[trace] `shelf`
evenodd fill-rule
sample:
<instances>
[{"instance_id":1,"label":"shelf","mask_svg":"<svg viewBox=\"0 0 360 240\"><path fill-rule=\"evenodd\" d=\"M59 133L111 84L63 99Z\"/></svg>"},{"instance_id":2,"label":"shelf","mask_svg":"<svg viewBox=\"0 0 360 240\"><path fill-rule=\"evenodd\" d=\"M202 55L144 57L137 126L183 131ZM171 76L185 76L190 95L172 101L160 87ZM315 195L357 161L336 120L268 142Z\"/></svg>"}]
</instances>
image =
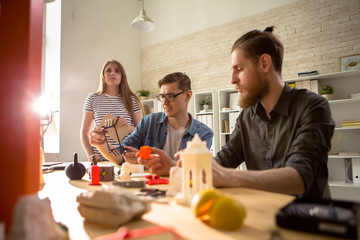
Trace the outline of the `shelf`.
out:
<instances>
[{"instance_id":1,"label":"shelf","mask_svg":"<svg viewBox=\"0 0 360 240\"><path fill-rule=\"evenodd\" d=\"M348 99L344 99L332 100L328 101L330 105L331 104L334 104L347 103L360 102L360 98L352 98Z\"/></svg>"},{"instance_id":2,"label":"shelf","mask_svg":"<svg viewBox=\"0 0 360 240\"><path fill-rule=\"evenodd\" d=\"M241 112L238 110L228 110L226 111L220 111L221 114L231 113L236 112Z\"/></svg>"},{"instance_id":3,"label":"shelf","mask_svg":"<svg viewBox=\"0 0 360 240\"><path fill-rule=\"evenodd\" d=\"M222 132L219 134L224 135L231 135L231 133L224 133Z\"/></svg>"},{"instance_id":4,"label":"shelf","mask_svg":"<svg viewBox=\"0 0 360 240\"><path fill-rule=\"evenodd\" d=\"M284 82L294 82L306 80L315 80L328 79L326 80L343 78L359 76L360 74L360 70L354 70L352 71L340 72L325 74L314 75L305 77L301 77L290 79L284 80Z\"/></svg>"},{"instance_id":5,"label":"shelf","mask_svg":"<svg viewBox=\"0 0 360 240\"><path fill-rule=\"evenodd\" d=\"M340 131L355 130L360 130L360 127L341 127L339 128L335 128L335 131Z\"/></svg>"},{"instance_id":6,"label":"shelf","mask_svg":"<svg viewBox=\"0 0 360 240\"><path fill-rule=\"evenodd\" d=\"M332 187L341 187L358 188L360 187L360 183L346 183L342 181L329 181L329 186Z\"/></svg>"},{"instance_id":7,"label":"shelf","mask_svg":"<svg viewBox=\"0 0 360 240\"><path fill-rule=\"evenodd\" d=\"M352 158L360 158L360 156L358 155L328 155L328 159L337 159Z\"/></svg>"},{"instance_id":8,"label":"shelf","mask_svg":"<svg viewBox=\"0 0 360 240\"><path fill-rule=\"evenodd\" d=\"M213 115L213 114L212 110L211 112L199 112L194 115Z\"/></svg>"}]
</instances>

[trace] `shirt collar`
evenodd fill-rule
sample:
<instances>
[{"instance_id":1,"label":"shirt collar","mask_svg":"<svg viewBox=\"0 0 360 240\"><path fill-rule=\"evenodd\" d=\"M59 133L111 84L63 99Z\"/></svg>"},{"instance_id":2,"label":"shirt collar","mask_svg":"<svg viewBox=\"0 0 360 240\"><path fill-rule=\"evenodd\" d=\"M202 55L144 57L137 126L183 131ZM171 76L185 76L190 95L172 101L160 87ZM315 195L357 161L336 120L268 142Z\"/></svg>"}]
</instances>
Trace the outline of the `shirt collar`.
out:
<instances>
[{"instance_id":1,"label":"shirt collar","mask_svg":"<svg viewBox=\"0 0 360 240\"><path fill-rule=\"evenodd\" d=\"M286 83L285 84L282 93L277 103L272 111L273 111L285 116L288 116L289 112L290 105L291 101L291 93L293 89Z\"/></svg>"},{"instance_id":2,"label":"shirt collar","mask_svg":"<svg viewBox=\"0 0 360 240\"><path fill-rule=\"evenodd\" d=\"M197 130L195 125L193 119L192 115L189 112L188 115L191 120L191 124L189 130L188 128L188 132L190 133L190 135L194 136ZM167 122L167 118L164 112L159 120L160 125L161 124L165 124L166 127Z\"/></svg>"},{"instance_id":3,"label":"shirt collar","mask_svg":"<svg viewBox=\"0 0 360 240\"><path fill-rule=\"evenodd\" d=\"M288 116L289 112L290 103L291 98L291 94L290 94L293 90L286 82L284 86L284 87L279 99L274 108L271 112L275 112L282 115L287 116ZM255 106L251 107L251 109L253 113L252 118L254 119L256 115L261 115L260 111L261 112L264 112L264 109L261 103L259 101Z\"/></svg>"}]
</instances>

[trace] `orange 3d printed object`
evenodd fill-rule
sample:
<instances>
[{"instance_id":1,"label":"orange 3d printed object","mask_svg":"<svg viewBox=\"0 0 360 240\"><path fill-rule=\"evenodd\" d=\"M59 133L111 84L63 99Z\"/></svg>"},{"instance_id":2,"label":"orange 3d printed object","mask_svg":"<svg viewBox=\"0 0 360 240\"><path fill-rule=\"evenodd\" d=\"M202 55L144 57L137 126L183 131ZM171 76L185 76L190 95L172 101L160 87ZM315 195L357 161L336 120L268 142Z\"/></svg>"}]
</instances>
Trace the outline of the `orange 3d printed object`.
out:
<instances>
[{"instance_id":1,"label":"orange 3d printed object","mask_svg":"<svg viewBox=\"0 0 360 240\"><path fill-rule=\"evenodd\" d=\"M151 148L148 146L141 146L139 152L137 154L138 157L142 157L144 159L149 159L151 152Z\"/></svg>"}]
</instances>

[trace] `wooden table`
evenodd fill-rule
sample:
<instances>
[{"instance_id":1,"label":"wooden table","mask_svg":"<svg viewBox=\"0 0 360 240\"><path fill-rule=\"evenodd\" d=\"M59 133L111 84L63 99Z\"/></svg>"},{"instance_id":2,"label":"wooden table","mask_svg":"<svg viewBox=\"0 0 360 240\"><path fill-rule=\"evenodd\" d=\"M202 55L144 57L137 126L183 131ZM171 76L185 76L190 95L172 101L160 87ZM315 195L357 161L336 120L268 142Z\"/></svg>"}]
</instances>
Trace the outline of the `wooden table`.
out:
<instances>
[{"instance_id":1,"label":"wooden table","mask_svg":"<svg viewBox=\"0 0 360 240\"><path fill-rule=\"evenodd\" d=\"M168 197L161 201L167 200L167 203L161 202L156 202L152 203L152 210L143 216L142 219L130 222L127 226L132 229L141 228L155 225L159 225L172 228L185 239L208 240L214 239L218 240L243 239L283 239L281 238L271 238L273 232L279 232L275 222L275 214L277 210L295 198L287 195L242 188L223 188L219 190L238 199L243 203L247 211L247 216L245 220L244 225L241 229L234 231L220 231L212 228L204 224L199 220L194 217L191 208L176 204L172 198ZM82 192L89 190L94 190L109 186L110 182L102 182L103 186L89 186L88 176L86 174L82 180L69 180L63 171L56 171L44 174L45 185L42 191L39 193L40 197L48 197L51 201L55 221L64 223L69 229L70 239L79 240L91 239L103 235L116 232L117 228L86 222L84 222L77 209L76 196ZM280 230L280 236L286 236L286 239L329 239L328 237L306 234L292 231ZM150 239L159 239L159 237L155 237ZM163 185L162 188L167 187Z\"/></svg>"}]
</instances>

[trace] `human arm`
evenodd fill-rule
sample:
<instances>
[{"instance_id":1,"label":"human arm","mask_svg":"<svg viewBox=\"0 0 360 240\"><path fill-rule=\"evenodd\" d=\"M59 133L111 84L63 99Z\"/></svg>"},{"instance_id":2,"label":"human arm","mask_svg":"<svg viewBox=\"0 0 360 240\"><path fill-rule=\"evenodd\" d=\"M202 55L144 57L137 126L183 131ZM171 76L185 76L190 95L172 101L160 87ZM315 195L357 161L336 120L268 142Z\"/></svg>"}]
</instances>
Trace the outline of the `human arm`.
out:
<instances>
[{"instance_id":1,"label":"human arm","mask_svg":"<svg viewBox=\"0 0 360 240\"><path fill-rule=\"evenodd\" d=\"M157 174L163 176L168 176L170 171L170 167L176 166L176 161L172 160L165 152L155 147L151 147L152 154L151 154L149 159L144 159L140 157L138 159L138 163L143 165L149 169L150 173L155 174Z\"/></svg>"},{"instance_id":2,"label":"human arm","mask_svg":"<svg viewBox=\"0 0 360 240\"><path fill-rule=\"evenodd\" d=\"M288 167L255 171L257 170L250 170L244 171L231 168L226 168L219 165L213 158L212 163L213 183L215 187L242 187L287 194L300 194L304 193L305 189L303 180L299 173L293 167Z\"/></svg>"},{"instance_id":3,"label":"human arm","mask_svg":"<svg viewBox=\"0 0 360 240\"><path fill-rule=\"evenodd\" d=\"M110 151L109 147L106 143L104 134L103 129L98 127L95 127L91 130L90 135L90 144L98 149L104 157L112 162L118 164L122 164L123 160L122 156L119 150ZM117 147L110 145L111 148L114 149Z\"/></svg>"},{"instance_id":4,"label":"human arm","mask_svg":"<svg viewBox=\"0 0 360 240\"><path fill-rule=\"evenodd\" d=\"M82 123L80 133L80 139L83 147L87 155L87 158L92 162L97 162L101 161L101 157L94 153L90 143L90 130L93 120L93 114L94 113L85 111L83 115Z\"/></svg>"}]
</instances>

